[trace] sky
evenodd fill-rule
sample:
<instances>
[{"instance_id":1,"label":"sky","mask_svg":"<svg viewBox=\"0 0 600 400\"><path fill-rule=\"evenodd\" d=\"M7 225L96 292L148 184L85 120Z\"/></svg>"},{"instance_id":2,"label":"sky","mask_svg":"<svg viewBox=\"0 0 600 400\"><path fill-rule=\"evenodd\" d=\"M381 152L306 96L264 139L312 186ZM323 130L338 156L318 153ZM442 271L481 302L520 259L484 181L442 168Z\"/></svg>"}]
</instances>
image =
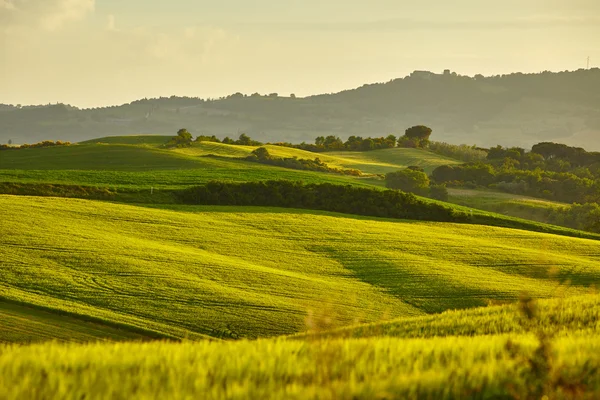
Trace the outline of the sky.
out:
<instances>
[{"instance_id":1,"label":"sky","mask_svg":"<svg viewBox=\"0 0 600 400\"><path fill-rule=\"evenodd\" d=\"M136 99L174 95L216 98L237 92L302 96L333 92L406 76L415 70L441 71L449 69L463 75L574 70L586 67L586 58L590 56L590 66L600 66L600 0L588 0L231 0L0 0L0 104L44 104L60 102L81 107L94 107L126 103Z\"/></svg>"}]
</instances>

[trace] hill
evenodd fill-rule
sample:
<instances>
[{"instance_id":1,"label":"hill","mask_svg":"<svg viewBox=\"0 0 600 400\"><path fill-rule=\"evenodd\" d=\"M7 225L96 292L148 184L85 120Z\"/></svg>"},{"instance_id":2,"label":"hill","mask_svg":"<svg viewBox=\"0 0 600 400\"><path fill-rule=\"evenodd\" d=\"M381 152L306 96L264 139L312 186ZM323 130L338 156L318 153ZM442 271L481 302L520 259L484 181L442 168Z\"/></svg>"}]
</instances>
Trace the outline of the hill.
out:
<instances>
[{"instance_id":1,"label":"hill","mask_svg":"<svg viewBox=\"0 0 600 400\"><path fill-rule=\"evenodd\" d=\"M386 336L404 338L422 338L511 334L523 334L528 332L528 328L521 304L510 304L462 310L453 310L434 315L400 318L396 320L346 327L333 330L316 330L291 336L291 339L306 340L341 338L365 338ZM600 297L593 289L588 295L542 300L535 302L536 322L537 328L542 328L552 332L556 335L579 333L598 334L600 331Z\"/></svg>"},{"instance_id":2,"label":"hill","mask_svg":"<svg viewBox=\"0 0 600 400\"><path fill-rule=\"evenodd\" d=\"M396 171L411 166L418 166L423 168L427 173L431 173L437 166L459 164L459 161L424 150L411 148L394 148L361 152L343 151L316 153L299 149L274 145L260 146L265 147L272 156L285 158L290 157L296 157L300 159L312 159L317 158L331 166L348 169L356 169L369 174L383 174ZM246 157L259 146L247 146L231 145L209 142L193 143L191 148L175 149L176 152L189 155L217 155L225 157Z\"/></svg>"},{"instance_id":3,"label":"hill","mask_svg":"<svg viewBox=\"0 0 600 400\"><path fill-rule=\"evenodd\" d=\"M394 331L386 330L360 338L336 337L305 337L301 340L264 339L253 341L220 342L146 343L67 345L53 344L26 346L0 347L0 395L4 398L165 398L185 398L208 394L215 399L243 399L247 398L276 399L387 399L528 398L593 399L600 395L600 383L597 372L600 365L600 345L597 320L589 320L595 310L584 308L592 302L580 298L560 307L557 301L541 303L542 309L555 311L560 321L568 323L557 337L541 340L527 333L473 335L459 329L470 315L485 314L486 310L444 314L442 325L453 318L458 328L452 336L407 339L387 336ZM498 308L494 308L485 322L490 325L507 323L505 318L498 318ZM420 327L430 331L437 322L422 319Z\"/></svg>"},{"instance_id":4,"label":"hill","mask_svg":"<svg viewBox=\"0 0 600 400\"><path fill-rule=\"evenodd\" d=\"M242 131L262 141L312 142L316 136L336 135L346 137L351 135L372 136L402 133L407 127L421 123L434 128L433 140L493 146L501 140L503 145L528 147L540 141L554 141L599 150L598 133L600 129L600 68L568 72L529 74L516 73L507 75L486 77L479 75L474 77L460 76L452 73L438 74L417 70L409 76L384 83L368 85L334 94L326 94L304 98L236 94L216 100L176 97L138 100L121 106L82 110L65 105L6 107L0 113L0 142L24 143L58 139L76 142L99 136L147 132L167 135L174 134L180 127L186 127L195 135L237 136Z\"/></svg>"},{"instance_id":5,"label":"hill","mask_svg":"<svg viewBox=\"0 0 600 400\"><path fill-rule=\"evenodd\" d=\"M142 188L149 191L151 187L159 189L195 185L212 180L238 181L281 179L299 180L307 182L326 182L342 184L367 185L382 185L381 181L360 179L339 175L287 169L220 157L199 157L203 153L192 154L159 148L155 145L130 145L121 143L132 139L121 137L114 140L114 144L87 144L41 148L33 148L3 151L0 158L0 182L41 183L128 188ZM231 146L231 151L238 151L235 146Z\"/></svg>"},{"instance_id":6,"label":"hill","mask_svg":"<svg viewBox=\"0 0 600 400\"><path fill-rule=\"evenodd\" d=\"M331 327L484 305L491 301L511 301L524 290L541 299L559 294L583 294L600 281L596 241L484 226L384 220L288 209L240 207L169 206L170 210L71 199L0 196L3 216L0 249L3 273L0 279L0 296L6 299L93 318L95 322L123 325L134 330L172 337L262 337L305 331L309 313L326 315ZM571 284L563 290L560 283L567 281Z\"/></svg>"}]
</instances>

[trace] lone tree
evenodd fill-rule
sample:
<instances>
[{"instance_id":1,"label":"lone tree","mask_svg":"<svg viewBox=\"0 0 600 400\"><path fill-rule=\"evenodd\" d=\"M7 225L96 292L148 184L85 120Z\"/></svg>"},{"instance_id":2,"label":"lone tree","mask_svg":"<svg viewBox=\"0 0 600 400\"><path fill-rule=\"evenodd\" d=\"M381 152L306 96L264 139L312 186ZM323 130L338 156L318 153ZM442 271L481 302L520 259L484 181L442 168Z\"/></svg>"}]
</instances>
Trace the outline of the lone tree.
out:
<instances>
[{"instance_id":1,"label":"lone tree","mask_svg":"<svg viewBox=\"0 0 600 400\"><path fill-rule=\"evenodd\" d=\"M403 191L425 196L429 193L429 188L430 182L426 173L413 169L408 168L395 172L387 173L385 177L386 187L392 189L398 189Z\"/></svg>"},{"instance_id":2,"label":"lone tree","mask_svg":"<svg viewBox=\"0 0 600 400\"><path fill-rule=\"evenodd\" d=\"M178 130L177 135L178 136L173 137L167 144L168 147L187 147L191 145L192 141L192 134L187 131L187 129L183 128Z\"/></svg>"},{"instance_id":3,"label":"lone tree","mask_svg":"<svg viewBox=\"0 0 600 400\"><path fill-rule=\"evenodd\" d=\"M404 136L400 138L398 142L400 147L418 147L423 148L428 146L429 142L429 138L432 132L432 129L426 126L422 125L418 125L406 129Z\"/></svg>"}]
</instances>

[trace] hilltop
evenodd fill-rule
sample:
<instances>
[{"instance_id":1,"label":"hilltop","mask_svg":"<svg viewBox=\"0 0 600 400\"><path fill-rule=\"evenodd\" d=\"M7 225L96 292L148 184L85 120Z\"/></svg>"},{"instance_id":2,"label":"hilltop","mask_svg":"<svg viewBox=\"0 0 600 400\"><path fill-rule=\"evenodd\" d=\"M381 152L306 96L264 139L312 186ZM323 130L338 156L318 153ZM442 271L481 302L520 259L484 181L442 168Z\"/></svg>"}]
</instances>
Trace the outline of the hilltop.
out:
<instances>
[{"instance_id":1,"label":"hilltop","mask_svg":"<svg viewBox=\"0 0 600 400\"><path fill-rule=\"evenodd\" d=\"M600 146L597 137L600 130L600 68L569 72L530 74L514 74L486 77L480 75L469 77L450 73L438 74L425 71L416 71L407 77L332 94L326 94L302 98L240 93L214 100L175 97L139 100L120 106L82 110L61 104L36 107L22 107L8 106L0 108L0 143L24 143L52 139L79 141L107 135L142 133L172 134L184 126L197 135L235 136L243 131L262 141L282 140L292 142L310 141L317 136L336 135L346 137L351 135L376 136L401 133L406 127L419 123L433 127L437 140L459 143L475 143L488 147L499 143L527 147L541 141L556 141L598 150Z\"/></svg>"}]
</instances>

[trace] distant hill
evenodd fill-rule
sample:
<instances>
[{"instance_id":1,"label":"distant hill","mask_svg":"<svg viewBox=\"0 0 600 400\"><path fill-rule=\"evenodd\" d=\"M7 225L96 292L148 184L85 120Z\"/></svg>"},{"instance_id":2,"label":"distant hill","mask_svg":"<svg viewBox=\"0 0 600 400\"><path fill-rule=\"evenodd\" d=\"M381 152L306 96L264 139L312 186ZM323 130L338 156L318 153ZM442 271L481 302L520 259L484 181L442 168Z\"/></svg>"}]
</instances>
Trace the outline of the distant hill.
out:
<instances>
[{"instance_id":1,"label":"distant hill","mask_svg":"<svg viewBox=\"0 0 600 400\"><path fill-rule=\"evenodd\" d=\"M474 77L461 76L447 71L441 74L415 70L410 76L385 83L367 85L351 90L302 98L254 94L249 96L238 93L224 98L212 100L176 97L138 100L121 106L90 109L80 109L62 104L21 107L0 104L0 142L29 143L47 139L77 141L108 135L145 133L171 135L184 126L195 135L201 134L236 137L243 131L260 141L313 141L316 136L332 134L340 136L398 134L411 125L424 124L433 127L433 140L489 146L498 144L528 147L540 141L552 141L585 147L591 150L600 150L600 68L568 72L529 74L516 73L508 75L485 77L478 75Z\"/></svg>"}]
</instances>

